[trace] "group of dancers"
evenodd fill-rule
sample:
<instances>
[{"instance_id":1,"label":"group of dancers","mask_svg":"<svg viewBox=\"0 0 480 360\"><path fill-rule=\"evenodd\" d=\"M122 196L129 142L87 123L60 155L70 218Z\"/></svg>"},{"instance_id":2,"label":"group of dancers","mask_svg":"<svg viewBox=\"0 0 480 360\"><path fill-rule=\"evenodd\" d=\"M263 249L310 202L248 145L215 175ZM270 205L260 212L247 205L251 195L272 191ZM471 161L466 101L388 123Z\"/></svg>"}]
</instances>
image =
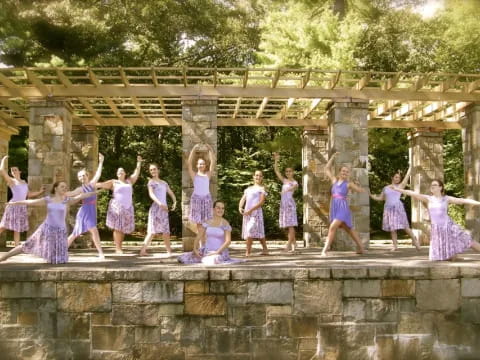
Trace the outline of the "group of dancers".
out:
<instances>
[{"instance_id":1,"label":"group of dancers","mask_svg":"<svg viewBox=\"0 0 480 360\"><path fill-rule=\"evenodd\" d=\"M69 192L64 181L55 181L49 195L38 199L26 199L40 195L45 191L30 192L27 183L21 179L21 171L15 166L10 168L11 177L6 171L7 155L0 162L0 175L5 179L13 194L12 199L7 203L0 225L0 233L7 229L14 232L15 247L0 257L0 261L21 253L34 254L53 264L68 262L68 248L79 235L90 232L100 259L104 259L97 226L96 204L97 192L102 189L112 190L113 194L108 207L106 225L112 229L116 253L121 253L124 236L134 231L133 187L140 174L142 158L138 155L135 171L128 177L123 167L117 170L117 179L100 182L104 158L100 153L98 167L92 179L84 168L77 173L81 186ZM385 201L382 229L391 233L393 250L397 250L397 230L405 230L412 240L412 244L419 250L421 245L410 228L404 206L400 199L401 194L411 196L427 204L431 219L430 260L449 260L470 247L480 252L480 244L472 239L471 235L453 222L447 213L449 203L479 206L479 201L444 195L444 184L439 179L431 182L431 195L422 194L406 189L409 171L403 180L398 172L393 176L391 184L385 186L379 195L369 194L373 200ZM197 143L189 154L187 164L189 174L193 183L193 191L190 201L189 220L197 226L197 235L192 252L181 254L177 259L182 263L224 264L245 261L231 258L228 251L231 240L231 226L224 217L225 204L219 200L213 202L209 188L211 177L216 165L216 158L210 145L204 145L209 160L208 169L206 159L198 158L195 171L193 165L195 153L202 145ZM352 217L347 198L349 192L370 192L350 180L350 169L343 165L336 175L332 168L337 152L326 163L325 173L331 181L330 227L321 256L326 256L334 240L337 229L342 228L354 240L359 254L365 253L362 242L352 224ZM147 233L139 256L145 256L154 234L162 234L167 257L172 257L168 211L176 209L176 197L166 182L160 178L160 167L152 162L149 166L150 178L148 182L149 195L153 202L149 210ZM243 216L242 237L246 242L246 257L251 256L253 240L258 239L262 246L261 256L269 254L265 236L262 207L268 194L263 185L263 172L257 169L253 175L253 184L245 190L239 202L239 213ZM279 227L286 229L288 241L284 250L293 254L296 250L295 229L297 222L296 206L293 195L299 184L294 178L294 170L288 166L282 174L278 165L280 155L274 152L274 172L282 185L279 218ZM24 243L20 245L20 233L28 230L27 205L47 205L47 218ZM72 233L67 236L66 219L67 205L82 201ZM167 195L173 200L170 209L167 202Z\"/></svg>"}]
</instances>

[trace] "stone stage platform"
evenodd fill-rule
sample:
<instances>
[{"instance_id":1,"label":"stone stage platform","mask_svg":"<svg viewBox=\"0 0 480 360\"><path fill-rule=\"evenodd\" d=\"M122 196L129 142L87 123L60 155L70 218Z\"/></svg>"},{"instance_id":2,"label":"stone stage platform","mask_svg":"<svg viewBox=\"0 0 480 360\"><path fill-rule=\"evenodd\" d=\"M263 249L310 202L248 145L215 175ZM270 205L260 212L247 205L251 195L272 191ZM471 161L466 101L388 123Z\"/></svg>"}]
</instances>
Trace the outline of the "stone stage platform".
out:
<instances>
[{"instance_id":1,"label":"stone stage platform","mask_svg":"<svg viewBox=\"0 0 480 360\"><path fill-rule=\"evenodd\" d=\"M276 359L480 359L480 253L467 252L456 262L429 262L427 247L418 252L410 246L391 253L386 246L373 246L367 255L332 252L328 258L321 258L319 249L302 249L294 256L273 248L271 256L253 256L242 264L212 267L179 265L174 258L163 258L156 247L152 256L143 258L137 256L139 248L127 248L125 255L115 255L107 248L105 261L96 261L95 251L72 251L70 264L49 265L33 257L21 255L0 264L0 359ZM231 256L242 258L243 248L234 246Z\"/></svg>"}]
</instances>

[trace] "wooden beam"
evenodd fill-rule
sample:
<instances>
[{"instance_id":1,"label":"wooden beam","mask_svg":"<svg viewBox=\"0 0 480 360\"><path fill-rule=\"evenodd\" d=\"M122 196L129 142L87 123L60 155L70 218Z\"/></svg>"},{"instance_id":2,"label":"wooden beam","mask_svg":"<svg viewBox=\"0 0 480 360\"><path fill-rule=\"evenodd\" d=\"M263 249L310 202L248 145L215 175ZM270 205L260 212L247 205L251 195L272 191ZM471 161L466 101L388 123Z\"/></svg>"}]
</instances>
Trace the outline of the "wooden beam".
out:
<instances>
[{"instance_id":1,"label":"wooden beam","mask_svg":"<svg viewBox=\"0 0 480 360\"><path fill-rule=\"evenodd\" d=\"M134 104L136 110L139 114L142 119L145 119L145 115L141 107L141 105L138 100L137 97L134 96L130 99L132 99L132 103Z\"/></svg>"},{"instance_id":2,"label":"wooden beam","mask_svg":"<svg viewBox=\"0 0 480 360\"><path fill-rule=\"evenodd\" d=\"M181 117L175 118L151 117L147 118L133 117L125 118L104 118L102 126L167 126L182 126L182 121ZM95 119L87 117L73 117L73 125L95 125Z\"/></svg>"},{"instance_id":3,"label":"wooden beam","mask_svg":"<svg viewBox=\"0 0 480 360\"><path fill-rule=\"evenodd\" d=\"M271 86L272 88L276 88L281 75L281 71L279 68L275 73L274 77L272 79L272 84Z\"/></svg>"},{"instance_id":4,"label":"wooden beam","mask_svg":"<svg viewBox=\"0 0 480 360\"><path fill-rule=\"evenodd\" d=\"M14 111L21 116L27 119L29 118L29 115L27 111L19 105L16 103L8 99L2 98L0 98L0 104Z\"/></svg>"},{"instance_id":5,"label":"wooden beam","mask_svg":"<svg viewBox=\"0 0 480 360\"><path fill-rule=\"evenodd\" d=\"M293 98L289 98L286 103L281 110L281 111L276 114L273 118L278 119L285 119L288 113L288 111L295 101L297 99Z\"/></svg>"},{"instance_id":6,"label":"wooden beam","mask_svg":"<svg viewBox=\"0 0 480 360\"><path fill-rule=\"evenodd\" d=\"M304 89L307 85L310 80L311 72L311 71L309 68L303 77L302 76L301 88Z\"/></svg>"},{"instance_id":7,"label":"wooden beam","mask_svg":"<svg viewBox=\"0 0 480 360\"><path fill-rule=\"evenodd\" d=\"M341 71L339 71L335 73L335 74L331 79L329 83L329 84L328 88L333 90L335 88L339 81L341 75Z\"/></svg>"},{"instance_id":8,"label":"wooden beam","mask_svg":"<svg viewBox=\"0 0 480 360\"><path fill-rule=\"evenodd\" d=\"M476 80L467 84L466 88L466 92L469 93L471 93L478 89L478 88L480 85L480 80Z\"/></svg>"},{"instance_id":9,"label":"wooden beam","mask_svg":"<svg viewBox=\"0 0 480 360\"><path fill-rule=\"evenodd\" d=\"M264 97L260 106L257 111L255 118L258 119L259 119L263 112L269 100L269 98L268 97Z\"/></svg>"},{"instance_id":10,"label":"wooden beam","mask_svg":"<svg viewBox=\"0 0 480 360\"><path fill-rule=\"evenodd\" d=\"M382 89L387 91L390 90L396 86L399 80L402 75L402 72L398 72L391 78L387 79L387 81L382 85Z\"/></svg>"},{"instance_id":11,"label":"wooden beam","mask_svg":"<svg viewBox=\"0 0 480 360\"><path fill-rule=\"evenodd\" d=\"M235 119L238 115L241 105L242 99L242 98L241 97L237 98L237 99L233 115L233 119Z\"/></svg>"},{"instance_id":12,"label":"wooden beam","mask_svg":"<svg viewBox=\"0 0 480 360\"><path fill-rule=\"evenodd\" d=\"M43 97L50 96L52 95L50 91L44 83L36 76L34 72L27 68L23 68L26 74L29 81L39 90Z\"/></svg>"},{"instance_id":13,"label":"wooden beam","mask_svg":"<svg viewBox=\"0 0 480 360\"><path fill-rule=\"evenodd\" d=\"M164 101L162 97L158 97L162 112L165 119L167 119L168 116L167 115L166 109Z\"/></svg>"},{"instance_id":14,"label":"wooden beam","mask_svg":"<svg viewBox=\"0 0 480 360\"><path fill-rule=\"evenodd\" d=\"M158 87L159 84L158 83L156 72L156 70L153 66L151 69L152 82L154 86L154 87Z\"/></svg>"},{"instance_id":15,"label":"wooden beam","mask_svg":"<svg viewBox=\"0 0 480 360\"><path fill-rule=\"evenodd\" d=\"M361 90L365 87L367 86L370 81L371 77L371 73L368 73L360 79L356 84L354 87L355 90Z\"/></svg>"},{"instance_id":16,"label":"wooden beam","mask_svg":"<svg viewBox=\"0 0 480 360\"><path fill-rule=\"evenodd\" d=\"M389 121L385 120L369 120L367 123L368 128L424 128L447 129L461 129L461 125L457 122L431 121L418 121L396 120Z\"/></svg>"},{"instance_id":17,"label":"wooden beam","mask_svg":"<svg viewBox=\"0 0 480 360\"><path fill-rule=\"evenodd\" d=\"M418 91L428 84L431 74L426 74L424 75L419 77L414 83L411 87L410 90L414 91Z\"/></svg>"},{"instance_id":18,"label":"wooden beam","mask_svg":"<svg viewBox=\"0 0 480 360\"><path fill-rule=\"evenodd\" d=\"M119 67L119 71L122 82L125 87L129 87L130 85L127 77L123 68L124 67Z\"/></svg>"},{"instance_id":19,"label":"wooden beam","mask_svg":"<svg viewBox=\"0 0 480 360\"><path fill-rule=\"evenodd\" d=\"M276 126L280 127L301 126L314 126L327 127L327 121L324 119L279 119L263 118L259 119L253 118L239 118L235 119L227 118L218 118L217 126Z\"/></svg>"},{"instance_id":20,"label":"wooden beam","mask_svg":"<svg viewBox=\"0 0 480 360\"><path fill-rule=\"evenodd\" d=\"M303 114L301 118L304 119L306 119L319 104L321 103L322 99L320 98L316 99L313 99L308 107L308 108L305 109Z\"/></svg>"},{"instance_id":21,"label":"wooden beam","mask_svg":"<svg viewBox=\"0 0 480 360\"><path fill-rule=\"evenodd\" d=\"M243 88L246 88L247 86L249 74L249 72L248 68L245 68L244 72L243 81Z\"/></svg>"},{"instance_id":22,"label":"wooden beam","mask_svg":"<svg viewBox=\"0 0 480 360\"><path fill-rule=\"evenodd\" d=\"M12 95L16 97L22 97L22 95L20 91L19 90L21 87L17 84L12 81L6 76L4 74L0 73L0 83L5 86L7 91L8 91L9 96L7 97L12 97Z\"/></svg>"}]
</instances>

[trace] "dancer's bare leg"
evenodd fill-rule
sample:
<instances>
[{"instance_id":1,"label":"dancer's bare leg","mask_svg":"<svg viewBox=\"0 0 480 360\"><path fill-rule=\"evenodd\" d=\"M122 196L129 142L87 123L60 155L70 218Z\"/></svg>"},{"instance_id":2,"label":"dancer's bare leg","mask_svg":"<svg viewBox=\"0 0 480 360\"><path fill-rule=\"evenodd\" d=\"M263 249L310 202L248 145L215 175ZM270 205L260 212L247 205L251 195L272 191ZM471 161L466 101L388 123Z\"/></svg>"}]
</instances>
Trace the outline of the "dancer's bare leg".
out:
<instances>
[{"instance_id":1,"label":"dancer's bare leg","mask_svg":"<svg viewBox=\"0 0 480 360\"><path fill-rule=\"evenodd\" d=\"M252 238L247 238L246 241L246 251L245 256L247 256L247 257L251 255L251 251L253 240Z\"/></svg>"},{"instance_id":2,"label":"dancer's bare leg","mask_svg":"<svg viewBox=\"0 0 480 360\"><path fill-rule=\"evenodd\" d=\"M363 254L364 252L363 245L359 236L357 232L351 228L348 227L342 223L342 226L344 229L354 241L355 242L357 246L357 250L356 253L359 254Z\"/></svg>"},{"instance_id":3,"label":"dancer's bare leg","mask_svg":"<svg viewBox=\"0 0 480 360\"><path fill-rule=\"evenodd\" d=\"M409 228L406 228L405 231L410 237L412 240L412 244L417 250L418 252L421 249L420 244L418 238L414 235L413 231Z\"/></svg>"},{"instance_id":4,"label":"dancer's bare leg","mask_svg":"<svg viewBox=\"0 0 480 360\"><path fill-rule=\"evenodd\" d=\"M391 237L393 246L391 250L391 251L395 251L399 249L398 248L397 233L395 230L390 232L391 233Z\"/></svg>"},{"instance_id":5,"label":"dancer's bare leg","mask_svg":"<svg viewBox=\"0 0 480 360\"><path fill-rule=\"evenodd\" d=\"M124 233L120 231L116 230L113 231L113 235L115 246L115 252L118 254L123 254L122 245L124 237Z\"/></svg>"},{"instance_id":6,"label":"dancer's bare leg","mask_svg":"<svg viewBox=\"0 0 480 360\"><path fill-rule=\"evenodd\" d=\"M289 251L294 252L295 252L296 248L295 233L295 228L293 227L289 227L288 230L288 240L287 247Z\"/></svg>"},{"instance_id":7,"label":"dancer's bare leg","mask_svg":"<svg viewBox=\"0 0 480 360\"><path fill-rule=\"evenodd\" d=\"M341 226L342 222L339 220L335 220L330 224L328 232L327 239L327 240L322 251L322 256L326 256L327 255L327 251L329 251L332 244L335 238L335 236L337 229Z\"/></svg>"},{"instance_id":8,"label":"dancer's bare leg","mask_svg":"<svg viewBox=\"0 0 480 360\"><path fill-rule=\"evenodd\" d=\"M100 241L100 236L97 227L93 227L95 228L89 229L90 234L91 234L93 242L98 252L98 256L100 259L104 259L103 249L102 249Z\"/></svg>"},{"instance_id":9,"label":"dancer's bare leg","mask_svg":"<svg viewBox=\"0 0 480 360\"><path fill-rule=\"evenodd\" d=\"M168 257L172 255L172 251L170 241L170 234L168 233L164 233L162 237L163 237L164 246L165 246Z\"/></svg>"},{"instance_id":10,"label":"dancer's bare leg","mask_svg":"<svg viewBox=\"0 0 480 360\"><path fill-rule=\"evenodd\" d=\"M13 256L17 255L23 252L23 249L21 245L15 247L5 254L3 254L0 258L0 262L4 261L9 258Z\"/></svg>"},{"instance_id":11,"label":"dancer's bare leg","mask_svg":"<svg viewBox=\"0 0 480 360\"><path fill-rule=\"evenodd\" d=\"M471 248L477 251L478 252L480 252L480 243L476 241L472 241Z\"/></svg>"},{"instance_id":12,"label":"dancer's bare leg","mask_svg":"<svg viewBox=\"0 0 480 360\"><path fill-rule=\"evenodd\" d=\"M261 255L269 255L268 249L267 246L266 239L264 238L263 238L259 239L259 240L262 246L262 250Z\"/></svg>"},{"instance_id":13,"label":"dancer's bare leg","mask_svg":"<svg viewBox=\"0 0 480 360\"><path fill-rule=\"evenodd\" d=\"M70 236L69 235L67 239L68 243L68 247L72 246L71 245L77 237L78 236L76 236L72 234Z\"/></svg>"},{"instance_id":14,"label":"dancer's bare leg","mask_svg":"<svg viewBox=\"0 0 480 360\"><path fill-rule=\"evenodd\" d=\"M14 246L16 247L20 245L20 233L15 231L13 233L14 242Z\"/></svg>"},{"instance_id":15,"label":"dancer's bare leg","mask_svg":"<svg viewBox=\"0 0 480 360\"><path fill-rule=\"evenodd\" d=\"M147 234L144 240L144 243L140 251L139 255L142 256L147 256L147 249L150 245L154 235L153 233L147 233Z\"/></svg>"}]
</instances>

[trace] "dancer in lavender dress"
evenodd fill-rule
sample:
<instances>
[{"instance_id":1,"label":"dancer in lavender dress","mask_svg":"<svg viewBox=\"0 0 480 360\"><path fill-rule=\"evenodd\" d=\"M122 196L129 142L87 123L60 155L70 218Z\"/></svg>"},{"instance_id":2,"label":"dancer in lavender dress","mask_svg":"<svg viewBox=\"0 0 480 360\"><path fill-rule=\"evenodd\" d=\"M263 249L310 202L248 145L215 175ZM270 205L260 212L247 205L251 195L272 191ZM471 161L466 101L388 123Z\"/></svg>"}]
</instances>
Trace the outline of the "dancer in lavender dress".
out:
<instances>
[{"instance_id":1,"label":"dancer in lavender dress","mask_svg":"<svg viewBox=\"0 0 480 360\"><path fill-rule=\"evenodd\" d=\"M11 202L8 206L37 205L47 205L47 216L45 220L27 240L23 245L19 245L7 253L0 257L1 262L12 256L22 253L32 254L43 258L48 262L52 264L59 264L68 262L68 251L67 232L65 220L67 209L67 205L72 204L80 200L94 195L94 192L83 193L73 198L66 197L67 187L66 183L62 181L54 182L51 192L51 196L47 196L41 199Z\"/></svg>"},{"instance_id":2,"label":"dancer in lavender dress","mask_svg":"<svg viewBox=\"0 0 480 360\"><path fill-rule=\"evenodd\" d=\"M353 239L357 246L357 253L362 254L364 251L361 241L358 234L352 227L352 221L351 212L348 204L347 197L349 190L359 192L365 192L365 190L352 182L348 181L350 175L350 171L348 167L342 166L338 175L338 177L334 176L331 168L334 160L338 153L334 153L326 165L325 171L327 176L330 178L332 185L331 191L332 195L330 207L330 224L328 232L327 239L322 252L322 256L326 256L327 252L334 240L336 232L338 228L343 228L352 239Z\"/></svg>"},{"instance_id":3,"label":"dancer in lavender dress","mask_svg":"<svg viewBox=\"0 0 480 360\"><path fill-rule=\"evenodd\" d=\"M140 256L146 256L148 246L149 246L154 235L160 233L163 235L163 239L167 253L167 257L171 257L172 253L170 242L170 231L168 213L169 209L168 208L166 196L168 194L173 202L171 210L175 210L176 206L176 198L167 183L159 178L159 165L151 163L149 167L149 171L152 177L148 183L148 189L150 197L153 201L153 202L149 210L147 234L144 240L144 244L140 252Z\"/></svg>"},{"instance_id":4,"label":"dancer in lavender dress","mask_svg":"<svg viewBox=\"0 0 480 360\"><path fill-rule=\"evenodd\" d=\"M212 218L212 200L209 187L211 177L214 171L216 163L213 148L208 144L204 145L207 147L209 159L209 168L207 171L205 159L201 158L198 158L197 163L197 173L193 170L192 166L194 155L197 150L200 146L200 144L195 144L189 155L187 162L188 171L193 183L193 191L190 202L189 220L197 224L197 231L201 230L202 223Z\"/></svg>"},{"instance_id":5,"label":"dancer in lavender dress","mask_svg":"<svg viewBox=\"0 0 480 360\"><path fill-rule=\"evenodd\" d=\"M246 252L245 256L250 257L253 240L255 238L261 242L262 250L261 255L268 255L268 250L265 238L262 206L265 200L267 194L262 184L263 180L263 175L262 171L258 170L253 175L254 185L247 188L239 203L239 212L243 215L242 230L242 238L246 240Z\"/></svg>"},{"instance_id":6,"label":"dancer in lavender dress","mask_svg":"<svg viewBox=\"0 0 480 360\"><path fill-rule=\"evenodd\" d=\"M230 258L228 248L231 242L231 227L228 222L223 217L225 209L224 203L220 201L215 201L213 211L213 218L202 224L200 231L196 238L194 245L194 251L182 254L178 257L178 261L185 264L189 264L202 263L206 265L229 264L241 262L242 260ZM201 248L199 244L205 244Z\"/></svg>"},{"instance_id":7,"label":"dancer in lavender dress","mask_svg":"<svg viewBox=\"0 0 480 360\"><path fill-rule=\"evenodd\" d=\"M431 235L429 253L429 259L434 261L437 260L454 260L457 254L461 253L470 248L480 252L480 243L473 241L469 232L463 229L452 220L448 215L448 204L463 204L467 205L480 206L480 202L472 199L458 198L445 195L443 182L440 180L433 180L430 188L432 195L421 194L413 191L405 190L391 186L392 190L411 196L427 204L431 222Z\"/></svg>"},{"instance_id":8,"label":"dancer in lavender dress","mask_svg":"<svg viewBox=\"0 0 480 360\"><path fill-rule=\"evenodd\" d=\"M288 228L288 241L285 250L294 253L296 248L295 232L295 228L298 224L295 202L293 198L293 193L298 187L298 182L293 177L294 172L292 167L287 167L285 170L285 177L280 173L278 166L278 161L280 157L278 153L274 153L274 170L277 177L282 183L281 199L279 217L279 224L280 228Z\"/></svg>"},{"instance_id":9,"label":"dancer in lavender dress","mask_svg":"<svg viewBox=\"0 0 480 360\"><path fill-rule=\"evenodd\" d=\"M110 201L107 213L106 225L113 230L113 237L117 254L123 254L122 245L125 235L133 232L135 225L134 218L133 199L132 201L133 191L133 186L137 180L140 173L142 160L141 156L137 156L137 164L134 173L127 179L125 170L122 168L117 168L117 179L109 180L103 183L99 183L98 187L106 189L113 190L113 197Z\"/></svg>"},{"instance_id":10,"label":"dancer in lavender dress","mask_svg":"<svg viewBox=\"0 0 480 360\"><path fill-rule=\"evenodd\" d=\"M97 250L99 259L103 260L104 256L100 241L99 233L97 227L97 214L96 205L97 197L95 193L93 196L84 199L80 208L77 213L74 229L68 238L68 246L70 247L73 242L77 237L86 232L90 232L92 239ZM82 193L92 192L96 189L97 183L101 176L104 159L103 155L99 153L99 163L94 176L90 181L88 172L84 169L80 170L77 174L78 179L82 185L74 190L66 194L70 197L76 196Z\"/></svg>"},{"instance_id":11,"label":"dancer in lavender dress","mask_svg":"<svg viewBox=\"0 0 480 360\"><path fill-rule=\"evenodd\" d=\"M17 247L20 243L20 233L29 230L28 222L27 205L20 205L18 206L6 206L4 213L0 222L0 235L4 230L9 230L13 231L14 237L14 243ZM11 202L24 200L28 197L35 197L43 193L44 189L37 192L30 192L27 183L21 179L21 172L18 167L12 166L10 170L12 177L9 176L6 169L6 165L8 156L4 156L1 161L0 166L0 174L4 179L8 186L10 187L12 194Z\"/></svg>"},{"instance_id":12,"label":"dancer in lavender dress","mask_svg":"<svg viewBox=\"0 0 480 360\"><path fill-rule=\"evenodd\" d=\"M400 199L401 194L387 186L385 186L380 195L371 194L370 197L375 200L380 201L385 201L383 214L382 229L391 233L391 235L393 246L392 251L396 251L398 249L397 236L397 230L404 230L412 238L412 244L417 248L415 249L420 250L420 246L418 240L413 233L410 227L404 206ZM407 184L410 173L410 169L409 168L402 182L401 174L398 172L393 176L391 186L401 189L404 189Z\"/></svg>"}]
</instances>

